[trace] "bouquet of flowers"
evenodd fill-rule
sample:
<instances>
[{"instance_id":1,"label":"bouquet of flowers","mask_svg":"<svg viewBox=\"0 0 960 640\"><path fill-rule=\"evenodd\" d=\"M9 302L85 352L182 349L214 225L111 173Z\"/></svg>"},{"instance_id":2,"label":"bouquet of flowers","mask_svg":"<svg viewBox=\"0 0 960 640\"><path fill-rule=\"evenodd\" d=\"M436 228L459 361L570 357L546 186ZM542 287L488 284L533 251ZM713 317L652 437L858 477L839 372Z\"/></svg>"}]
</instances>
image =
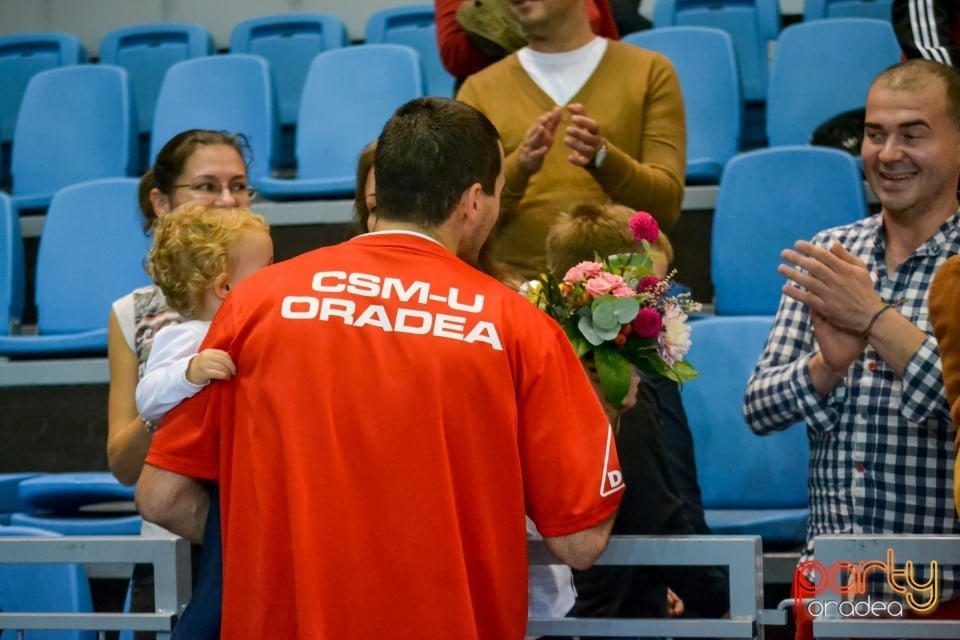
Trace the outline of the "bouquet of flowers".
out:
<instances>
[{"instance_id":1,"label":"bouquet of flowers","mask_svg":"<svg viewBox=\"0 0 960 640\"><path fill-rule=\"evenodd\" d=\"M545 273L527 287L526 296L562 325L579 358L592 355L600 382L608 401L618 407L630 388L630 364L642 371L667 377L680 383L695 378L698 372L684 359L690 347L690 327L686 324L688 313L700 310L700 304L691 300L689 294L669 295L674 271L662 279L654 275L651 245L659 237L659 225L648 212L638 211L630 218L630 228L639 248L633 252L579 263L560 278L554 273Z\"/></svg>"}]
</instances>

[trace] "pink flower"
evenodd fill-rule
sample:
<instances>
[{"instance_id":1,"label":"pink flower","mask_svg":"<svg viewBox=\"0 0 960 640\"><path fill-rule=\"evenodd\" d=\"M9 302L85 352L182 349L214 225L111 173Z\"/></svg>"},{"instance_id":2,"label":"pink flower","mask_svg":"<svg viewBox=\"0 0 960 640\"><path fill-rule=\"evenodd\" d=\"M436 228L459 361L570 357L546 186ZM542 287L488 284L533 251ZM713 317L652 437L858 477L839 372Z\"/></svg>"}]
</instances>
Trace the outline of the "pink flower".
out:
<instances>
[{"instance_id":1,"label":"pink flower","mask_svg":"<svg viewBox=\"0 0 960 640\"><path fill-rule=\"evenodd\" d=\"M661 279L654 275L648 275L641 278L637 286L637 292L642 293L654 293L660 285Z\"/></svg>"},{"instance_id":2,"label":"pink flower","mask_svg":"<svg viewBox=\"0 0 960 640\"><path fill-rule=\"evenodd\" d=\"M588 277L598 277L602 272L602 264L595 262L586 261L578 264L568 270L563 279L567 283L576 283Z\"/></svg>"},{"instance_id":3,"label":"pink flower","mask_svg":"<svg viewBox=\"0 0 960 640\"><path fill-rule=\"evenodd\" d=\"M655 338L659 335L663 325L663 320L660 314L656 309L646 307L641 309L632 322L632 327L634 331L639 337L647 339Z\"/></svg>"},{"instance_id":4,"label":"pink flower","mask_svg":"<svg viewBox=\"0 0 960 640\"><path fill-rule=\"evenodd\" d=\"M614 286L603 277L597 277L587 280L584 288L593 298L608 294L613 290Z\"/></svg>"},{"instance_id":5,"label":"pink flower","mask_svg":"<svg viewBox=\"0 0 960 640\"><path fill-rule=\"evenodd\" d=\"M636 242L639 243L644 240L653 245L658 239L660 230L657 222L652 215L644 211L638 211L629 219L629 226Z\"/></svg>"},{"instance_id":6,"label":"pink flower","mask_svg":"<svg viewBox=\"0 0 960 640\"><path fill-rule=\"evenodd\" d=\"M635 296L637 292L633 291L629 286L623 285L617 287L611 291L612 295L619 298L626 297L630 297Z\"/></svg>"}]
</instances>

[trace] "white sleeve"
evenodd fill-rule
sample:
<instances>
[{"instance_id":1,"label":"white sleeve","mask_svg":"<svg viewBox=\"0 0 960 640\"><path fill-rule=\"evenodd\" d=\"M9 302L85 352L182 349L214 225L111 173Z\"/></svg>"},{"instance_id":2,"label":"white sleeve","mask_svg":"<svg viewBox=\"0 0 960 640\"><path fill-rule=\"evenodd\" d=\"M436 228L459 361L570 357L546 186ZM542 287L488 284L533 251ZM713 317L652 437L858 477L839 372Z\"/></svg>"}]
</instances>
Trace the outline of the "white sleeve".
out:
<instances>
[{"instance_id":1,"label":"white sleeve","mask_svg":"<svg viewBox=\"0 0 960 640\"><path fill-rule=\"evenodd\" d=\"M185 399L194 395L207 385L195 385L187 380L186 371L191 359L195 354L205 334L188 323L165 326L156 334L143 376L138 383L136 391L136 405L142 418L153 421L160 420L171 409Z\"/></svg>"}]
</instances>

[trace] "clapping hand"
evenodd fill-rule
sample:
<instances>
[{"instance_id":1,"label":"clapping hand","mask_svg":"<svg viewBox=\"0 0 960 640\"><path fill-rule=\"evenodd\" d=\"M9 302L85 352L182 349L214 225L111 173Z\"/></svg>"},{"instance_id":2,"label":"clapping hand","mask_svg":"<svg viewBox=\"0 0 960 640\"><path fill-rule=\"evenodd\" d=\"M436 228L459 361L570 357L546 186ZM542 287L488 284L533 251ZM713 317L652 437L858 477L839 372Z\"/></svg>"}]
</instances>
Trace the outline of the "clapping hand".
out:
<instances>
[{"instance_id":1,"label":"clapping hand","mask_svg":"<svg viewBox=\"0 0 960 640\"><path fill-rule=\"evenodd\" d=\"M530 174L535 173L542 167L544 158L549 151L553 144L556 131L562 116L562 107L557 106L548 112L542 115L527 131L524 136L523 142L518 150L520 162Z\"/></svg>"}]
</instances>

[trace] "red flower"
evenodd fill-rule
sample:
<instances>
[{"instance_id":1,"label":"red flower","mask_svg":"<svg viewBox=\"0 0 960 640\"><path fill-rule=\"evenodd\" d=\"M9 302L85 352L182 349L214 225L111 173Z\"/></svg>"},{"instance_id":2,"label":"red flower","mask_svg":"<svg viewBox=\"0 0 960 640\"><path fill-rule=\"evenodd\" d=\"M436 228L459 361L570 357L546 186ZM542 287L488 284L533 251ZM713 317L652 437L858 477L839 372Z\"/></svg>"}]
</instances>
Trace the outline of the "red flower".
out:
<instances>
[{"instance_id":1,"label":"red flower","mask_svg":"<svg viewBox=\"0 0 960 640\"><path fill-rule=\"evenodd\" d=\"M629 226L636 242L639 243L644 240L653 245L658 239L660 230L657 222L652 215L644 211L638 211L629 219Z\"/></svg>"},{"instance_id":2,"label":"red flower","mask_svg":"<svg viewBox=\"0 0 960 640\"><path fill-rule=\"evenodd\" d=\"M654 293L660 285L661 281L660 278L654 275L648 275L641 278L637 286L637 293Z\"/></svg>"},{"instance_id":3,"label":"red flower","mask_svg":"<svg viewBox=\"0 0 960 640\"><path fill-rule=\"evenodd\" d=\"M661 315L656 309L646 307L641 309L632 322L633 329L640 338L651 339L658 337L662 328L663 321Z\"/></svg>"}]
</instances>

